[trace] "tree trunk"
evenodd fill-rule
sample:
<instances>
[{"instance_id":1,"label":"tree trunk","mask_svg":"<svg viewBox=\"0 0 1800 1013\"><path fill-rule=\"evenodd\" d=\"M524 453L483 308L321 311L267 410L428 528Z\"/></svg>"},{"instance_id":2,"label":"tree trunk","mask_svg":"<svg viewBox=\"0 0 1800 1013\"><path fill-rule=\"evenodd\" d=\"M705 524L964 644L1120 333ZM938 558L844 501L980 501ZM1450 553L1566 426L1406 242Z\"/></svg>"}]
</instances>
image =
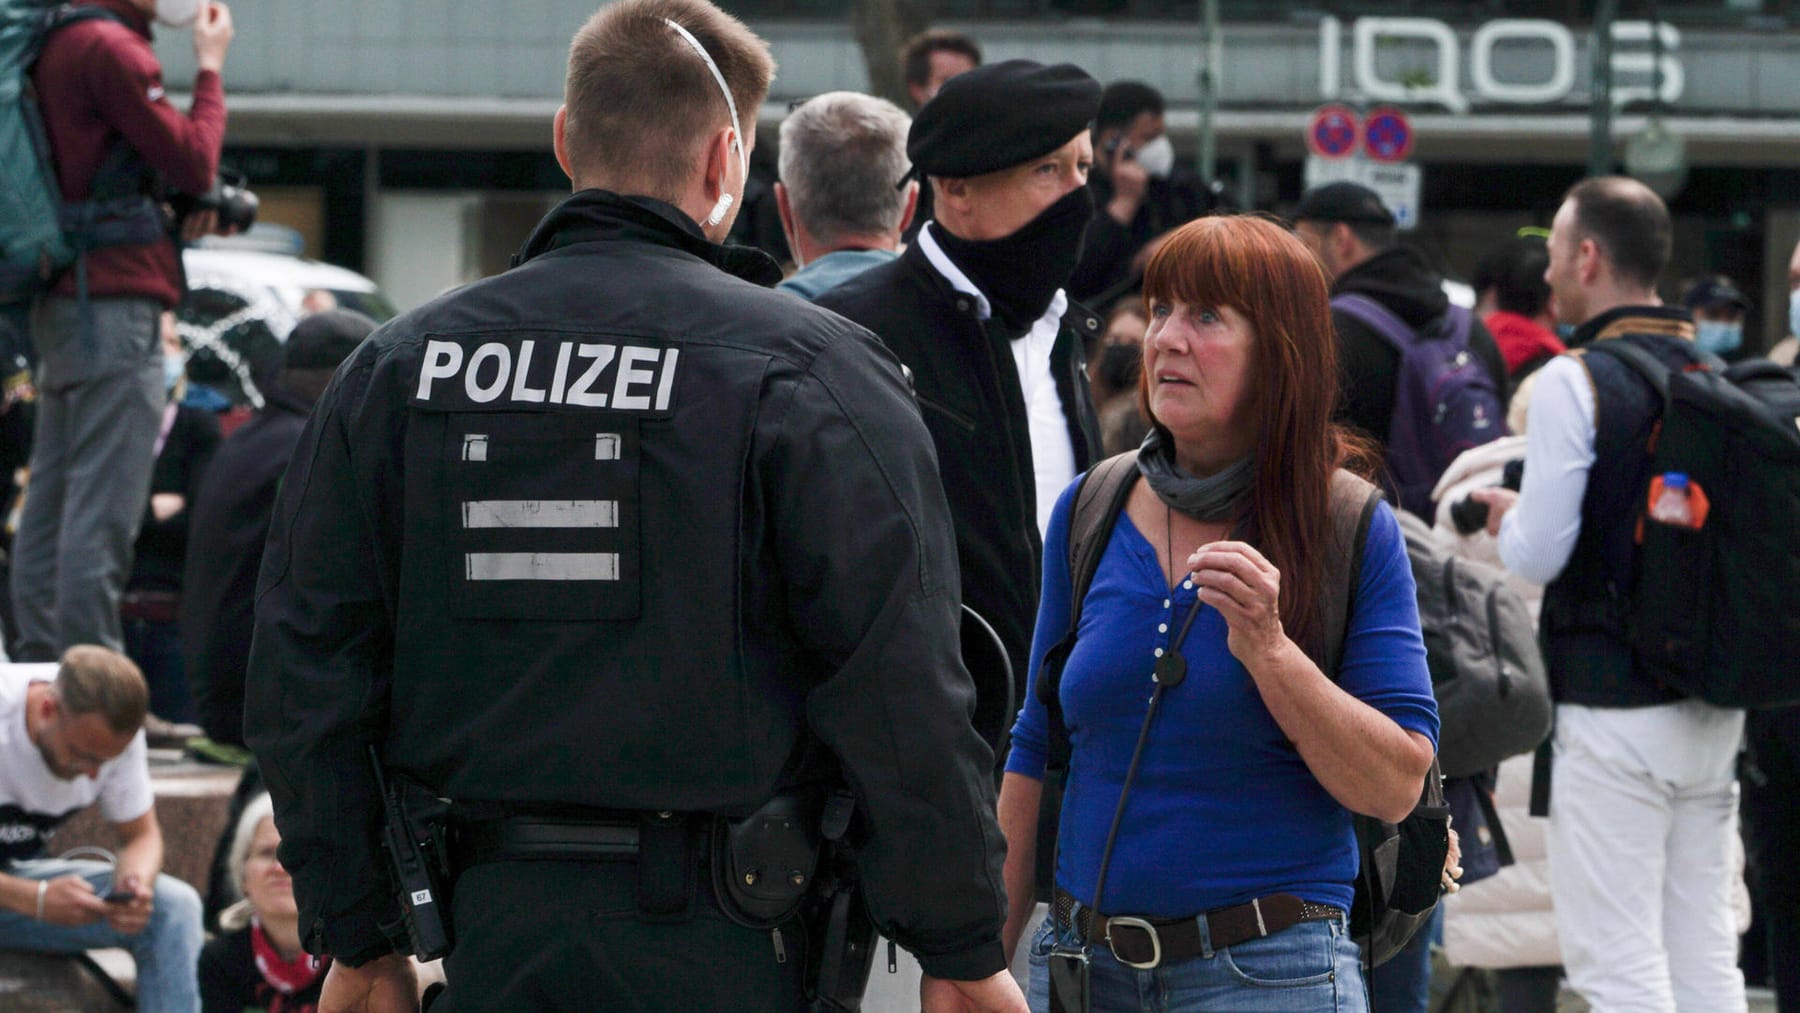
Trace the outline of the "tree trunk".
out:
<instances>
[{"instance_id":1,"label":"tree trunk","mask_svg":"<svg viewBox=\"0 0 1800 1013\"><path fill-rule=\"evenodd\" d=\"M930 0L854 0L852 11L854 34L862 50L868 74L870 93L892 101L904 108L910 108L910 99L905 89L899 53L902 45L914 35L926 29L931 23Z\"/></svg>"}]
</instances>

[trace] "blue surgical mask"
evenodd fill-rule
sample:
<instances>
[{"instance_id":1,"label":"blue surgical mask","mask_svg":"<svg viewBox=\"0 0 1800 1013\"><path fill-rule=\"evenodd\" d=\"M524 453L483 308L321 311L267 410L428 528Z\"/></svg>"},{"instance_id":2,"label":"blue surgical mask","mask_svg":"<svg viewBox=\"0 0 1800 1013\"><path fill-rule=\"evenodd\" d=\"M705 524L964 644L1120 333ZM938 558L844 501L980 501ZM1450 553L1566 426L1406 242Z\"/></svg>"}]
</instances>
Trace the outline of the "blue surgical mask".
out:
<instances>
[{"instance_id":1,"label":"blue surgical mask","mask_svg":"<svg viewBox=\"0 0 1800 1013\"><path fill-rule=\"evenodd\" d=\"M1789 316L1789 333L1800 337L1800 288L1796 288L1790 293Z\"/></svg>"},{"instance_id":2,"label":"blue surgical mask","mask_svg":"<svg viewBox=\"0 0 1800 1013\"><path fill-rule=\"evenodd\" d=\"M184 372L185 359L181 356L165 354L163 358L163 378L166 392L172 393L182 377Z\"/></svg>"},{"instance_id":3,"label":"blue surgical mask","mask_svg":"<svg viewBox=\"0 0 1800 1013\"><path fill-rule=\"evenodd\" d=\"M1741 322L1731 323L1721 321L1704 320L1696 322L1696 343L1702 350L1715 355L1724 355L1734 351L1741 346L1743 335L1743 326Z\"/></svg>"}]
</instances>

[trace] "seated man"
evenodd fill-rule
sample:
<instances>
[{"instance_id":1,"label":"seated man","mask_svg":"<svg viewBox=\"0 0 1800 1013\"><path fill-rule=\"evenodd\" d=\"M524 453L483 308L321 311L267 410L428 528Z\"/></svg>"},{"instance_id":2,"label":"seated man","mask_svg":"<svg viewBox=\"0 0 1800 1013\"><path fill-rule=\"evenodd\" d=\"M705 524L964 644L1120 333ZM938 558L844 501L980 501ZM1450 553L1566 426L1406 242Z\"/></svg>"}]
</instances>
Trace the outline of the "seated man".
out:
<instances>
[{"instance_id":1,"label":"seated man","mask_svg":"<svg viewBox=\"0 0 1800 1013\"><path fill-rule=\"evenodd\" d=\"M137 963L137 1008L157 1013L199 1010L195 965L202 940L199 897L189 885L159 874L165 847L154 812L142 724L149 693L139 669L126 657L97 646L75 646L64 654L60 665L13 665L0 670L0 949L63 954L113 946L130 950ZM115 864L43 857L56 826L97 800L106 819L116 825L122 842Z\"/></svg>"}]
</instances>

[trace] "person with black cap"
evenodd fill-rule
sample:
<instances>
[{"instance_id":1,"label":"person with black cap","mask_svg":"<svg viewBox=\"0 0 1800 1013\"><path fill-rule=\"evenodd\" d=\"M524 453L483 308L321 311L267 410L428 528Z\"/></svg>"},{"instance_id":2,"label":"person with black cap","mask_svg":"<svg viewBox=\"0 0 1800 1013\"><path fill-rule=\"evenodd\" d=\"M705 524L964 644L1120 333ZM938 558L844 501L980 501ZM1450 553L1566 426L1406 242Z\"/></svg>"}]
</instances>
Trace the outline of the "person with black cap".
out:
<instances>
[{"instance_id":1,"label":"person with black cap","mask_svg":"<svg viewBox=\"0 0 1800 1013\"><path fill-rule=\"evenodd\" d=\"M275 496L306 421L337 367L377 326L374 320L353 311L331 310L303 318L288 335L275 381L265 387L265 406L224 441L194 495L179 617L183 666L202 729L213 744L241 747L245 673L253 624L253 598Z\"/></svg>"},{"instance_id":2,"label":"person with black cap","mask_svg":"<svg viewBox=\"0 0 1800 1013\"><path fill-rule=\"evenodd\" d=\"M414 973L404 954L449 950L437 1010L729 1010L747 1013L855 1007L880 930L920 959L924 1009L1025 1013L1000 942L1005 903L992 754L968 718L976 690L961 662L954 537L929 436L899 363L868 330L772 288L781 271L763 252L722 244L741 206L757 115L775 70L765 41L707 0L616 0L576 31L552 147L574 190L534 229L511 270L456 290L383 325L345 362L308 421L277 499L258 590L243 727L270 789L309 953L332 955L321 1009L415 1010ZM446 880L400 888L382 853L383 785L451 803L433 825L457 831L430 863Z\"/></svg>"},{"instance_id":3,"label":"person with black cap","mask_svg":"<svg viewBox=\"0 0 1800 1013\"><path fill-rule=\"evenodd\" d=\"M1098 427L1084 370L1083 343L1101 337L1100 317L1071 302L1062 289L1076 266L1094 205L1086 184L1093 153L1088 127L1098 107L1101 86L1079 67L1014 60L980 67L950 79L920 112L909 133L907 153L935 196L935 216L898 261L873 268L826 294L818 303L872 329L911 371L926 425L931 432L955 523L964 604L993 626L1006 650L1012 672L976 671L981 732L998 745L1018 708L1013 681L1024 677L1035 617L1043 528L1060 491L1098 457Z\"/></svg>"},{"instance_id":4,"label":"person with black cap","mask_svg":"<svg viewBox=\"0 0 1800 1013\"><path fill-rule=\"evenodd\" d=\"M1742 346L1749 302L1731 279L1721 274L1699 279L1686 286L1680 305L1693 316L1696 331L1695 342L1700 349L1717 356L1735 359Z\"/></svg>"},{"instance_id":5,"label":"person with black cap","mask_svg":"<svg viewBox=\"0 0 1800 1013\"><path fill-rule=\"evenodd\" d=\"M1338 337L1341 384L1338 417L1383 443L1403 507L1423 516L1431 516L1429 493L1448 461L1398 461L1395 456L1409 451L1392 441L1401 394L1402 340L1465 337L1466 350L1481 368L1471 383L1486 387L1488 406L1470 399L1469 410L1482 412L1462 429L1473 435L1485 420L1488 440L1504 435L1504 408L1509 392L1507 366L1491 334L1481 321L1451 303L1443 288L1443 278L1417 251L1398 244L1396 219L1372 189L1347 181L1323 185L1305 193L1293 216L1296 234L1316 252L1331 284L1333 324ZM1469 316L1465 333L1456 327L1458 315ZM1414 465L1425 470L1414 476L1401 475Z\"/></svg>"}]
</instances>

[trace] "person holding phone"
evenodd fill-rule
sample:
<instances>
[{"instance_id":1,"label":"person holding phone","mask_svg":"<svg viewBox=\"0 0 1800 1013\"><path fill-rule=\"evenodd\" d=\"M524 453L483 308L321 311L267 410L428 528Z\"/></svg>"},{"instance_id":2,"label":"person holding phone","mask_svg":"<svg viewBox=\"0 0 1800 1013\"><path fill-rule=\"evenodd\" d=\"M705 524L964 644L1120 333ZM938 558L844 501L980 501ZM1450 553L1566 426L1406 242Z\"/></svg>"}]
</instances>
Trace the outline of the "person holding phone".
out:
<instances>
[{"instance_id":1,"label":"person holding phone","mask_svg":"<svg viewBox=\"0 0 1800 1013\"><path fill-rule=\"evenodd\" d=\"M195 969L202 938L199 897L189 885L160 873L165 845L153 806L143 725L149 691L137 666L119 653L93 646L79 646L66 651L60 665L16 665L0 668L0 949L60 954L115 947L129 950L137 962L137 1007L147 1011L198 1011ZM95 802L123 841L114 864L47 857L46 846L58 824Z\"/></svg>"},{"instance_id":2,"label":"person holding phone","mask_svg":"<svg viewBox=\"0 0 1800 1013\"><path fill-rule=\"evenodd\" d=\"M1144 296L1150 318L1138 396L1153 429L1137 453L1129 491L1082 600L1076 636L1054 685L1072 750L1055 857L1052 914L1030 942L1030 1002L1033 1010L1368 1010L1360 954L1346 926L1358 864L1352 812L1398 822L1413 809L1434 754L1438 726L1410 570L1395 515L1383 502L1366 512L1371 486L1338 470L1369 461L1367 448L1330 420L1336 373L1325 278L1300 240L1267 218L1234 216L1199 219L1176 231L1148 265ZM1052 720L1040 693L1031 693L1017 722L999 802L1010 907L1005 944L1017 947L1028 913ZM1077 481L1058 500L1046 540L1041 604L1032 650L1032 686L1069 632L1073 603L1069 543ZM1353 589L1326 581L1334 513L1349 500L1367 525ZM1331 615L1343 616L1341 648L1327 642Z\"/></svg>"}]
</instances>

